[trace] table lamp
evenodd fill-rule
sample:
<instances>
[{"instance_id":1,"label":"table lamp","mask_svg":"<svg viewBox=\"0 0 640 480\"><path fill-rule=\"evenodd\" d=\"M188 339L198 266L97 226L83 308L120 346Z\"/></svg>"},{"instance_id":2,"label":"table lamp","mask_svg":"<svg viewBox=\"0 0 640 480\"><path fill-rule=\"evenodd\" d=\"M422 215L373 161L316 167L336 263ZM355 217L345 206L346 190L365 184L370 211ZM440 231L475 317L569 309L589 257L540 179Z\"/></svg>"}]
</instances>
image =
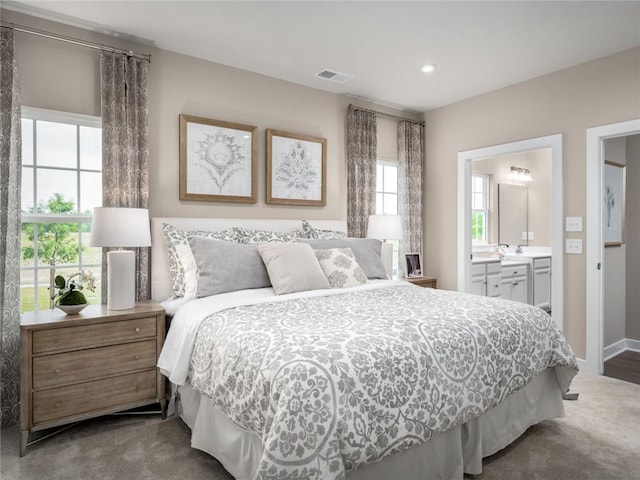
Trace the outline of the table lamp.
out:
<instances>
[{"instance_id":1,"label":"table lamp","mask_svg":"<svg viewBox=\"0 0 640 480\"><path fill-rule=\"evenodd\" d=\"M109 251L107 255L107 310L123 310L133 308L135 304L135 277L136 273L135 262L135 251L121 249L127 247L147 247L151 245L148 210L141 208L98 207L93 210L92 226L89 244L92 246L121 248L118 250Z\"/></svg>"},{"instance_id":2,"label":"table lamp","mask_svg":"<svg viewBox=\"0 0 640 480\"><path fill-rule=\"evenodd\" d=\"M382 240L381 258L387 274L391 279L393 272L393 245L386 240L396 240L402 238L402 224L400 215L384 214L379 215L370 215L368 222L367 237Z\"/></svg>"}]
</instances>

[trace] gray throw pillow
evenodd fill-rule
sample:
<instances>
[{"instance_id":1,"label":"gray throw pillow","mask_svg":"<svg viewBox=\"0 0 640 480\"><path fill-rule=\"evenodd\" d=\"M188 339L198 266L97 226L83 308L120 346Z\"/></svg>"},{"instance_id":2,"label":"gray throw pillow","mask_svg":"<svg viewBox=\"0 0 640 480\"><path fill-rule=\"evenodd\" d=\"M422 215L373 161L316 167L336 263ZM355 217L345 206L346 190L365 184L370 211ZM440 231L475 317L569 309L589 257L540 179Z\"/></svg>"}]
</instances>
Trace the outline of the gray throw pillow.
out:
<instances>
[{"instance_id":1,"label":"gray throw pillow","mask_svg":"<svg viewBox=\"0 0 640 480\"><path fill-rule=\"evenodd\" d=\"M258 250L267 269L272 286L277 295L302 291L330 288L330 285L315 255L313 250L310 246L292 242L284 243L273 242L260 244Z\"/></svg>"},{"instance_id":2,"label":"gray throw pillow","mask_svg":"<svg viewBox=\"0 0 640 480\"><path fill-rule=\"evenodd\" d=\"M188 241L194 256L198 272L197 289L196 296L201 297L239 290L268 287L271 285L265 266L255 245L239 244L199 237L189 237Z\"/></svg>"},{"instance_id":3,"label":"gray throw pillow","mask_svg":"<svg viewBox=\"0 0 640 480\"><path fill-rule=\"evenodd\" d=\"M351 248L356 260L366 275L368 279L386 279L387 275L381 259L381 251L382 241L371 238L350 238L337 239L315 240L299 239L298 242L302 242L311 245L314 250L318 249Z\"/></svg>"}]
</instances>

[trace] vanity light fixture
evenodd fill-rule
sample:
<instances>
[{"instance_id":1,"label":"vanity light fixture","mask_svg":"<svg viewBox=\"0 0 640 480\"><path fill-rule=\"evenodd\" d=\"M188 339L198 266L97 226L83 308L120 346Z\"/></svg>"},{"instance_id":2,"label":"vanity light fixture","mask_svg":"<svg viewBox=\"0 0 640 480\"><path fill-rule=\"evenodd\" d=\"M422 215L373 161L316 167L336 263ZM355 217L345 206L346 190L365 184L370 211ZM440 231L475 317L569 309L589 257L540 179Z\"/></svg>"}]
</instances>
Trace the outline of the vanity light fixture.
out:
<instances>
[{"instance_id":1,"label":"vanity light fixture","mask_svg":"<svg viewBox=\"0 0 640 480\"><path fill-rule=\"evenodd\" d=\"M511 166L510 171L507 177L512 180L524 182L530 182L533 180L529 170L521 167Z\"/></svg>"},{"instance_id":2,"label":"vanity light fixture","mask_svg":"<svg viewBox=\"0 0 640 480\"><path fill-rule=\"evenodd\" d=\"M436 70L436 65L434 64L426 64L421 67L421 71L424 73L430 73Z\"/></svg>"}]
</instances>

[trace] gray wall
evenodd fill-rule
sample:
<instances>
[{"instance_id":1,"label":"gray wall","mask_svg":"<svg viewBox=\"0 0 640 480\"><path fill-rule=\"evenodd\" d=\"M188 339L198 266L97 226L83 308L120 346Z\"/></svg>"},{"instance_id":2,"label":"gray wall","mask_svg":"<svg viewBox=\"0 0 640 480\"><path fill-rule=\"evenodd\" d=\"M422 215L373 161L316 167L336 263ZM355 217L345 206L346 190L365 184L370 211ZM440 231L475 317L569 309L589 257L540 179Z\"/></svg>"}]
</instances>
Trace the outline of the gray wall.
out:
<instances>
[{"instance_id":1,"label":"gray wall","mask_svg":"<svg viewBox=\"0 0 640 480\"><path fill-rule=\"evenodd\" d=\"M458 207L457 198L458 152L559 133L563 134L564 173L563 182L564 216L582 216L586 224L585 168L586 150L585 132L587 128L640 118L640 48L635 48L562 70L454 104L430 111L425 113L426 129L425 268L433 275L438 277L438 285L450 290L457 287L457 226ZM586 358L586 275L584 255L564 255L564 332L577 356ZM585 239L585 231L571 237Z\"/></svg>"},{"instance_id":2,"label":"gray wall","mask_svg":"<svg viewBox=\"0 0 640 480\"><path fill-rule=\"evenodd\" d=\"M626 283L627 287L626 304L626 338L640 342L640 208L640 134L627 137L626 146L627 172L627 213L626 236L627 255L626 268Z\"/></svg>"},{"instance_id":3,"label":"gray wall","mask_svg":"<svg viewBox=\"0 0 640 480\"><path fill-rule=\"evenodd\" d=\"M603 276L603 344L605 348L617 342L626 338L626 277L627 243L619 246L604 247ZM604 159L621 164L627 164L626 136L604 140Z\"/></svg>"},{"instance_id":4,"label":"gray wall","mask_svg":"<svg viewBox=\"0 0 640 480\"><path fill-rule=\"evenodd\" d=\"M397 110L314 89L183 55L122 41L80 29L2 9L3 20L77 38L152 54L148 80L150 164L150 184L149 207L151 216L337 219L346 219L347 204L345 150L345 126L347 107L352 103L395 115L404 115ZM254 204L184 201L178 199L179 156L178 117L181 113L258 126L258 202ZM16 58L19 68L23 105L100 116L99 69L99 51L16 32ZM323 207L309 207L270 205L265 204L265 128L277 129L327 138L327 205ZM394 120L381 119L380 151L394 158L397 145Z\"/></svg>"}]
</instances>

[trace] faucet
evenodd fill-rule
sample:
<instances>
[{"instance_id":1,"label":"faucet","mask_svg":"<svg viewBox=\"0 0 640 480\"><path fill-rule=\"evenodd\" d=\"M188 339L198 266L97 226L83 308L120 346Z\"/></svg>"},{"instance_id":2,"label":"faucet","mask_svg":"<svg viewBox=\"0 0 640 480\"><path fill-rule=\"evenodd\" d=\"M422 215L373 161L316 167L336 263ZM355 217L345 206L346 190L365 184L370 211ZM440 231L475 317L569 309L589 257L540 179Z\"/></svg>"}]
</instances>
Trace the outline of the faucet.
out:
<instances>
[{"instance_id":1,"label":"faucet","mask_svg":"<svg viewBox=\"0 0 640 480\"><path fill-rule=\"evenodd\" d=\"M526 246L526 244L522 245L517 245L517 247L515 251L516 254L522 254L523 252L521 247Z\"/></svg>"}]
</instances>

